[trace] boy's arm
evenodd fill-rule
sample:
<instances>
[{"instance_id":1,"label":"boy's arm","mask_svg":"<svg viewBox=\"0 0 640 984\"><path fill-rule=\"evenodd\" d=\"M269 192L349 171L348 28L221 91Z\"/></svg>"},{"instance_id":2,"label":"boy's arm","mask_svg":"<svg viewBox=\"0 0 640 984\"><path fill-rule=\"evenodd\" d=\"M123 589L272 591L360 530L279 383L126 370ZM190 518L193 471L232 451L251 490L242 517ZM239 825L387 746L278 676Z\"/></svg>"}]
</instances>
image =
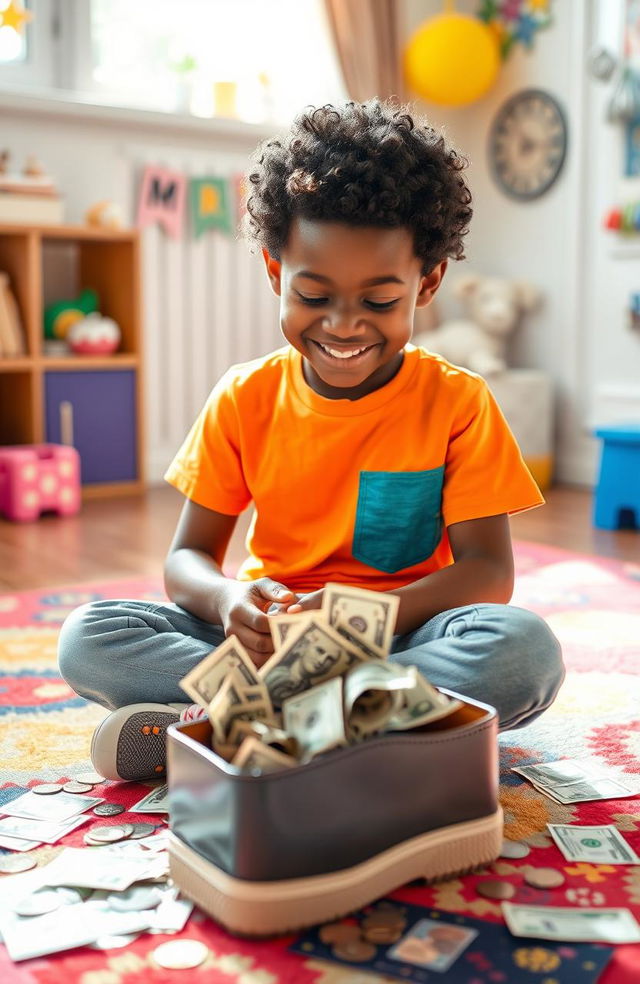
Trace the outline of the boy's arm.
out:
<instances>
[{"instance_id":1,"label":"boy's arm","mask_svg":"<svg viewBox=\"0 0 640 984\"><path fill-rule=\"evenodd\" d=\"M185 500L176 531L165 562L164 573L165 589L170 599L176 604L207 622L221 624L219 605L229 588L229 579L223 574L221 566L238 517L217 512L189 500Z\"/></svg>"},{"instance_id":2,"label":"boy's arm","mask_svg":"<svg viewBox=\"0 0 640 984\"><path fill-rule=\"evenodd\" d=\"M483 602L506 604L511 598L514 581L514 566L508 515L500 515L456 523L447 528L454 564L432 573L421 579L390 592L401 598L394 634L404 634L414 630L441 612L466 605Z\"/></svg>"}]
</instances>

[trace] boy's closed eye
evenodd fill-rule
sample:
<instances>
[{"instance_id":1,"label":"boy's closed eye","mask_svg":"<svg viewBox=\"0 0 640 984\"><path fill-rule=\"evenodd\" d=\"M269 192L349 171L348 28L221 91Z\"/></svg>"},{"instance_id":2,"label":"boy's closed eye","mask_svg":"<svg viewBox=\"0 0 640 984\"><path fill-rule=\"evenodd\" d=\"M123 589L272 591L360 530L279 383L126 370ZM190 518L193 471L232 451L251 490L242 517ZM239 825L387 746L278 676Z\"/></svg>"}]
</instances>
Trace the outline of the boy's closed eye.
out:
<instances>
[{"instance_id":1,"label":"boy's closed eye","mask_svg":"<svg viewBox=\"0 0 640 984\"><path fill-rule=\"evenodd\" d=\"M398 298L387 301L376 301L369 299L363 299L362 303L366 306L375 311L382 311L391 309L398 302ZM326 297L312 297L296 292L300 300L305 304L309 306L318 307L326 305L330 300Z\"/></svg>"}]
</instances>

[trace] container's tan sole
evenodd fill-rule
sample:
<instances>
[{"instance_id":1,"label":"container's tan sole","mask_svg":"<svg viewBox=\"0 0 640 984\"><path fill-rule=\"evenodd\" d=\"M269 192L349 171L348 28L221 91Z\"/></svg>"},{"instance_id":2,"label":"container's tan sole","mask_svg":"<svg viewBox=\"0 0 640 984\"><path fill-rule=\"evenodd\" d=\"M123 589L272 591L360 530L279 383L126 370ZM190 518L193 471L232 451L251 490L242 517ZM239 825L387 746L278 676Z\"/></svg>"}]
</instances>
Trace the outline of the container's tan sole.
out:
<instances>
[{"instance_id":1,"label":"container's tan sole","mask_svg":"<svg viewBox=\"0 0 640 984\"><path fill-rule=\"evenodd\" d=\"M373 901L409 881L421 878L431 881L464 873L492 861L499 855L503 834L503 815L500 806L495 814L431 831L395 846L358 865L326 874L297 879L263 882L253 882L232 877L202 857L173 834L169 837L170 873L182 892L231 932L251 936L269 936L282 934L338 918Z\"/></svg>"}]
</instances>

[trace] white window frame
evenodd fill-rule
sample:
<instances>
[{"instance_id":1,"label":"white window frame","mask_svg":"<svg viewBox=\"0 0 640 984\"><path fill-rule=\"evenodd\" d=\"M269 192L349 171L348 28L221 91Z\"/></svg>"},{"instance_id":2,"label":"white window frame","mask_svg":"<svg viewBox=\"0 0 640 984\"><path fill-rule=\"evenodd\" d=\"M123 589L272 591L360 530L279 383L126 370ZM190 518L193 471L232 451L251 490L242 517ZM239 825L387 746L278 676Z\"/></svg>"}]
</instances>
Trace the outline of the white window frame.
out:
<instances>
[{"instance_id":1,"label":"white window frame","mask_svg":"<svg viewBox=\"0 0 640 984\"><path fill-rule=\"evenodd\" d=\"M45 90L53 87L56 83L56 76L58 69L60 39L58 33L59 17L58 0L31 0L27 8L33 13L33 20L24 27L28 35L27 56L24 61L4 63L0 64L0 88L7 86L17 86L24 88Z\"/></svg>"}]
</instances>

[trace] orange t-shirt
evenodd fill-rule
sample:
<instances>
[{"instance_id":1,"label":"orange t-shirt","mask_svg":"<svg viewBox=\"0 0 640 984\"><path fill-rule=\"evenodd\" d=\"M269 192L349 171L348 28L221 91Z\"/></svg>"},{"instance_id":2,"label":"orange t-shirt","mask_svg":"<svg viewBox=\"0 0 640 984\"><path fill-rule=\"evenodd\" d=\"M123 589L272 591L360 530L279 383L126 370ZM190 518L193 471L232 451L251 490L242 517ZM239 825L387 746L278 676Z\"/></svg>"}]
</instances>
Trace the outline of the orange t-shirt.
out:
<instances>
[{"instance_id":1,"label":"orange t-shirt","mask_svg":"<svg viewBox=\"0 0 640 984\"><path fill-rule=\"evenodd\" d=\"M482 378L420 348L408 344L400 370L388 384L358 400L331 399L318 395L304 380L301 355L290 345L247 363L232 366L218 382L164 478L194 502L221 513L238 515L253 501L255 511L246 540L248 555L236 576L242 581L267 575L298 593L319 589L331 581L385 591L413 582L453 562L446 527L457 522L528 509L544 501L524 462L506 421Z\"/></svg>"}]
</instances>

